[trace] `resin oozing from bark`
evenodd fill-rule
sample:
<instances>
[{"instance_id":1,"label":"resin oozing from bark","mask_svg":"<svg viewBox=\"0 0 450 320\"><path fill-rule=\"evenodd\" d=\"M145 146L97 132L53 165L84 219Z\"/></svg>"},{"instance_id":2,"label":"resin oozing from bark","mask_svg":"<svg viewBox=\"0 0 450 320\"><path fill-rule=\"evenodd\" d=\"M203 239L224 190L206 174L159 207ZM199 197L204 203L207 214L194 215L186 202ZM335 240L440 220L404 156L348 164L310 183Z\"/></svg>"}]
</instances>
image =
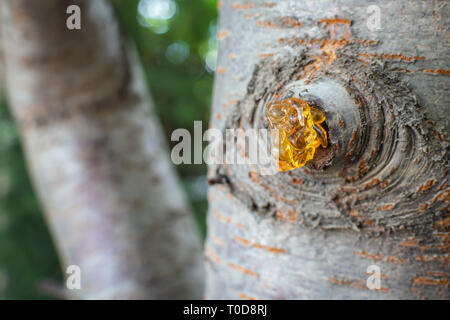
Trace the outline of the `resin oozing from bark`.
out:
<instances>
[{"instance_id":1,"label":"resin oozing from bark","mask_svg":"<svg viewBox=\"0 0 450 320\"><path fill-rule=\"evenodd\" d=\"M288 171L303 166L314 157L315 151L319 146L327 148L327 135L324 129L321 125L325 120L324 114L318 109L311 106L304 100L297 98L292 98L269 103L265 110L265 116L268 121L272 139L271 144L271 150L273 155L278 158L279 166L279 171Z\"/></svg>"}]
</instances>

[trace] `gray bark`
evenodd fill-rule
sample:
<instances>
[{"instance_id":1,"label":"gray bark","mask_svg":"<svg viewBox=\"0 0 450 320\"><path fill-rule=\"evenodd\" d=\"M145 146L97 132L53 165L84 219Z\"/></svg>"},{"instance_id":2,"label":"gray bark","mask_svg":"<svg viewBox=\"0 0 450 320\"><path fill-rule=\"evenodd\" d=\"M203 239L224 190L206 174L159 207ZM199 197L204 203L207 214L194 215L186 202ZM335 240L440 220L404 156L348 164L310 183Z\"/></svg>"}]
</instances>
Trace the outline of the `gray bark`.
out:
<instances>
[{"instance_id":1,"label":"gray bark","mask_svg":"<svg viewBox=\"0 0 450 320\"><path fill-rule=\"evenodd\" d=\"M69 292L72 298L201 298L203 279L201 245L186 200L171 166L161 128L152 109L150 100L135 52L129 49L121 35L111 5L105 1L20 0L16 1L2 1L2 42L5 65L5 82L11 108L20 128L30 171L61 257L64 269L69 265L77 265L81 268L82 290ZM82 14L82 29L70 31L66 27L66 8L72 4L80 5Z\"/></svg>"},{"instance_id":2,"label":"gray bark","mask_svg":"<svg viewBox=\"0 0 450 320\"><path fill-rule=\"evenodd\" d=\"M222 130L229 128L257 128L266 125L261 112L270 100L294 95L287 88L292 85L305 90L323 107L327 118L329 145L316 161L298 169L269 176L260 175L247 165L212 165L209 169L209 195L208 234L206 246L207 264L207 298L256 299L339 299L344 298L367 299L449 299L449 213L448 162L449 74L448 27L449 7L446 1L331 1L220 1L219 54L212 111L212 127ZM369 265L379 266L381 273L381 287L370 291L366 284ZM373 32L367 26L369 4L380 8L381 29Z\"/></svg>"}]
</instances>

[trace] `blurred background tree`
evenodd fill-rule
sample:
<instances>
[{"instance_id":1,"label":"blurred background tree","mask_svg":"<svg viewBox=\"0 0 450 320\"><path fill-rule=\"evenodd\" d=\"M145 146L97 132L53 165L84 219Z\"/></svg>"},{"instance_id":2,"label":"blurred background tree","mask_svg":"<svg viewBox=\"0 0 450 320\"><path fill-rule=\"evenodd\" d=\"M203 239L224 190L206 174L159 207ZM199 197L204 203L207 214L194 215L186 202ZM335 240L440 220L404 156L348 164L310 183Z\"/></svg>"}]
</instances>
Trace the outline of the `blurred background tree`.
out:
<instances>
[{"instance_id":1,"label":"blurred background tree","mask_svg":"<svg viewBox=\"0 0 450 320\"><path fill-rule=\"evenodd\" d=\"M217 54L217 17L216 0L113 0L125 32L136 43L158 114L165 130L168 142L171 146L170 135L175 128L186 128L192 132L194 120L200 120L208 124L214 70ZM52 297L52 284L61 282L63 277L51 238L29 180L17 130L6 105L3 97L0 101L0 299L40 299ZM206 165L181 165L177 167L194 210L198 225L204 237L206 231L205 218L207 205L206 196Z\"/></svg>"}]
</instances>

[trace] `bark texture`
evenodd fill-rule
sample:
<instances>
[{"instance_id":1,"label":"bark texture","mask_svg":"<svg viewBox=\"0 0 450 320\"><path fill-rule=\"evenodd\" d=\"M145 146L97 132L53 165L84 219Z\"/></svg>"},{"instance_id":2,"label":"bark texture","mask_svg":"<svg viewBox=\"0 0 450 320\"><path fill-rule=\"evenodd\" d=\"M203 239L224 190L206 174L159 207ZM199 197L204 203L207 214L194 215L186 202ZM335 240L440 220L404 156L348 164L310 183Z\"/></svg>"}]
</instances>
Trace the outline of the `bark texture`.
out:
<instances>
[{"instance_id":1,"label":"bark texture","mask_svg":"<svg viewBox=\"0 0 450 320\"><path fill-rule=\"evenodd\" d=\"M107 1L20 0L16 1L2 1L2 42L5 65L5 76L10 105L20 127L30 170L64 265L77 265L81 268L82 290L70 291L71 297L80 298L201 298L203 278L201 245L186 201L170 163L160 125L150 107L150 100L135 52L126 48L111 6ZM82 14L81 29L71 31L66 28L66 8L72 4L80 5Z\"/></svg>"},{"instance_id":2,"label":"bark texture","mask_svg":"<svg viewBox=\"0 0 450 320\"><path fill-rule=\"evenodd\" d=\"M316 161L298 169L269 176L260 174L250 165L213 165L209 167L210 191L207 246L207 298L280 299L316 299L321 298L390 299L449 298L449 213L450 191L448 186L449 74L448 27L449 7L445 1L372 1L368 3L354 0L328 1L220 1L219 55L212 113L212 126L224 131L228 128L256 128L266 126L262 111L270 100L294 96L302 92L323 109L327 118L329 146ZM369 4L380 8L381 30L371 31L366 25L372 13L367 11ZM371 291L366 284L372 264L380 268L381 287Z\"/></svg>"}]
</instances>

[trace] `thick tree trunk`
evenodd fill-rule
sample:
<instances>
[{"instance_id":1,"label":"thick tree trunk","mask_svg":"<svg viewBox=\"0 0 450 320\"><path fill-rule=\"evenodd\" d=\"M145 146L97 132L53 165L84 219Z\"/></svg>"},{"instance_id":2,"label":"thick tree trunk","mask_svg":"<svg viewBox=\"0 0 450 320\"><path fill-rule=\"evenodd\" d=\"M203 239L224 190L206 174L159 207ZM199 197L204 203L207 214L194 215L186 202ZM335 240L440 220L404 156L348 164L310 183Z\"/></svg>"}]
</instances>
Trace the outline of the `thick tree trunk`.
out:
<instances>
[{"instance_id":1,"label":"thick tree trunk","mask_svg":"<svg viewBox=\"0 0 450 320\"><path fill-rule=\"evenodd\" d=\"M2 1L2 31L6 86L12 110L19 124L31 173L62 259L64 267L75 264L81 268L82 290L69 292L75 297L86 298L200 298L202 294L202 258L199 238L190 215L190 211L170 163L160 125L150 107L150 103L135 51L126 49L110 4L102 0L71 1L53 0ZM68 30L66 26L66 7L74 3L81 7L81 30Z\"/></svg>"},{"instance_id":2,"label":"thick tree trunk","mask_svg":"<svg viewBox=\"0 0 450 320\"><path fill-rule=\"evenodd\" d=\"M262 111L268 102L280 96L292 96L302 92L321 105L327 117L329 145L313 162L301 168L272 175L260 175L253 167L245 165L212 165L209 169L210 184L207 245L207 298L288 298L295 299L338 298L375 299L398 298L449 298L449 214L448 162L449 74L448 28L449 6L445 1L355 1L231 1L220 1L219 54L212 114L212 126L224 131L228 128L259 128L265 125ZM382 285L371 291L365 282L378 266ZM368 5L378 6L381 20L380 31L372 29L375 9Z\"/></svg>"}]
</instances>

